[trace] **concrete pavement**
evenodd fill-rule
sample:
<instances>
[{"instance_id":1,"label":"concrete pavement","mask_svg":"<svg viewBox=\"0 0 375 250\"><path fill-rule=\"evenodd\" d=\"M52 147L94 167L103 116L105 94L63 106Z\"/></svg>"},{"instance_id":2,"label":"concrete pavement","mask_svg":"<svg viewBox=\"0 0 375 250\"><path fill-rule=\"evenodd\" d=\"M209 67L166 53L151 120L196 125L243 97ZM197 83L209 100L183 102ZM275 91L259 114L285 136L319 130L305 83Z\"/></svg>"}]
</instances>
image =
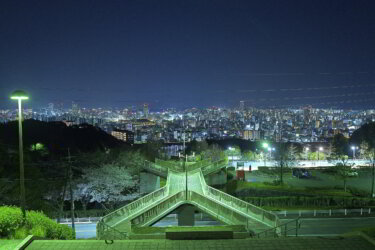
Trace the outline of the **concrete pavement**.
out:
<instances>
[{"instance_id":1,"label":"concrete pavement","mask_svg":"<svg viewBox=\"0 0 375 250\"><path fill-rule=\"evenodd\" d=\"M299 235L304 236L335 236L352 231L352 230L365 227L373 227L375 224L375 217L356 217L352 218L301 218L301 227L298 232ZM96 223L92 223L90 224L87 223L83 224L76 224L76 235L77 239L96 238ZM177 226L177 220L170 218L158 222L154 226L162 227L171 225L173 226ZM197 221L194 223L198 226L202 226L219 225L219 222L206 220L207 221ZM290 221L290 219L281 219L282 223ZM288 235L295 235L295 231L291 231Z\"/></svg>"},{"instance_id":2,"label":"concrete pavement","mask_svg":"<svg viewBox=\"0 0 375 250\"><path fill-rule=\"evenodd\" d=\"M313 249L319 250L324 249L337 250L356 249L367 250L372 250L375 246L363 238L359 237L348 238L338 237L300 237L296 238L288 237L286 238L237 239L229 240L118 240L113 242L113 244L107 244L102 240L35 240L25 249L30 250L35 250L54 249L58 250L73 249L92 249L101 250L99 249L114 250L126 249L133 250L150 250L154 249L163 250L191 250L214 249L239 250L251 249L260 250L269 250L273 249L284 250L298 250Z\"/></svg>"}]
</instances>

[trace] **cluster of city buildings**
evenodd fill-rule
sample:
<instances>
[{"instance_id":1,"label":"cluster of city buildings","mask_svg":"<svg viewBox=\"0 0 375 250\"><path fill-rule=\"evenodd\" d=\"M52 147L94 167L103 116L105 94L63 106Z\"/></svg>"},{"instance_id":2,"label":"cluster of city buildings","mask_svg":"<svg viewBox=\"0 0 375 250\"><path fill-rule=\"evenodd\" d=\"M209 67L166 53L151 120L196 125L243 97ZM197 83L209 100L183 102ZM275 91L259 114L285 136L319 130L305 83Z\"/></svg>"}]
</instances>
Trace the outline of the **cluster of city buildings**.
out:
<instances>
[{"instance_id":1,"label":"cluster of city buildings","mask_svg":"<svg viewBox=\"0 0 375 250\"><path fill-rule=\"evenodd\" d=\"M246 107L245 102L240 102L239 107L230 109L226 108L212 107L203 109L193 108L180 111L169 109L159 112L150 112L147 104L135 108L131 107L122 109L84 108L80 107L74 102L70 108L65 109L58 105L50 104L46 108L36 109L24 109L24 118L45 121L62 121L68 126L86 123L100 128L119 139L129 143L144 143L151 140L160 140L166 143L176 144L193 140L201 141L207 139L240 138L253 141L262 140L302 142L302 143L315 142L323 142L336 134L340 133L349 138L353 132L365 123L375 121L375 110L356 110L322 109L309 107L277 109L261 109L250 107ZM12 110L0 110L0 122L5 122L17 119L17 109Z\"/></svg>"}]
</instances>

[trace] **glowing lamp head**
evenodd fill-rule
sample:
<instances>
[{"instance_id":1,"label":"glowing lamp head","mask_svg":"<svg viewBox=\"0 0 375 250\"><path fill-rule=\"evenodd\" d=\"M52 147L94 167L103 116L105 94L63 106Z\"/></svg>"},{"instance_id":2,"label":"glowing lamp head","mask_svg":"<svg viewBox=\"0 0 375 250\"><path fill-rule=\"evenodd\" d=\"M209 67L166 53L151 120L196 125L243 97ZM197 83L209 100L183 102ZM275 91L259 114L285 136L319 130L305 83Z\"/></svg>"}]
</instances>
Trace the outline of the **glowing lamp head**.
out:
<instances>
[{"instance_id":1,"label":"glowing lamp head","mask_svg":"<svg viewBox=\"0 0 375 250\"><path fill-rule=\"evenodd\" d=\"M268 148L268 143L263 143L263 148Z\"/></svg>"},{"instance_id":2,"label":"glowing lamp head","mask_svg":"<svg viewBox=\"0 0 375 250\"><path fill-rule=\"evenodd\" d=\"M323 147L319 147L319 151L323 151Z\"/></svg>"},{"instance_id":3,"label":"glowing lamp head","mask_svg":"<svg viewBox=\"0 0 375 250\"><path fill-rule=\"evenodd\" d=\"M25 100L29 99L29 98L26 92L21 90L17 90L13 92L10 98L13 100Z\"/></svg>"}]
</instances>

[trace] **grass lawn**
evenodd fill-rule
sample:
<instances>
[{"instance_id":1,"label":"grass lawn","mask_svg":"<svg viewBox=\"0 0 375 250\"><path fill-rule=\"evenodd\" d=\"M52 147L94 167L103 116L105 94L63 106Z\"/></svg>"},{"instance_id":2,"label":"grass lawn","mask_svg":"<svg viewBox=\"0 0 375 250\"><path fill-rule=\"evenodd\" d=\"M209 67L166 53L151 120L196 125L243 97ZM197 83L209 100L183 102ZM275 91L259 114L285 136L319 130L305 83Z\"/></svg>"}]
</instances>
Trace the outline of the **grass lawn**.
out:
<instances>
[{"instance_id":1,"label":"grass lawn","mask_svg":"<svg viewBox=\"0 0 375 250\"><path fill-rule=\"evenodd\" d=\"M343 181L339 179L335 176L318 170L310 170L313 178L309 179L301 179L293 177L291 173L284 174L283 179L285 185L281 186L277 185L268 185L263 183L266 182L271 183L274 181L279 179L279 175L270 174L266 174L259 171L246 172L246 178L247 182L238 182L236 189L236 191L248 188L254 188L285 191L298 192L320 195L335 196L352 196L350 192L344 192L343 187ZM371 175L370 170L358 170L359 177L349 178L347 182L348 187L352 187L369 192L371 188Z\"/></svg>"},{"instance_id":2,"label":"grass lawn","mask_svg":"<svg viewBox=\"0 0 375 250\"><path fill-rule=\"evenodd\" d=\"M0 250L13 250L18 244L22 242L22 240L21 239L17 240L10 240L4 239L0 239Z\"/></svg>"},{"instance_id":3,"label":"grass lawn","mask_svg":"<svg viewBox=\"0 0 375 250\"><path fill-rule=\"evenodd\" d=\"M250 188L264 189L271 190L289 192L305 194L317 195L334 196L351 196L353 195L349 192L344 192L344 190L336 189L331 186L323 187L313 187L309 186L305 187L297 187L286 184L282 185L272 185L266 184L262 182L253 182L237 181L237 183L231 185L236 185L235 191L238 191ZM232 184L227 184L230 185Z\"/></svg>"}]
</instances>

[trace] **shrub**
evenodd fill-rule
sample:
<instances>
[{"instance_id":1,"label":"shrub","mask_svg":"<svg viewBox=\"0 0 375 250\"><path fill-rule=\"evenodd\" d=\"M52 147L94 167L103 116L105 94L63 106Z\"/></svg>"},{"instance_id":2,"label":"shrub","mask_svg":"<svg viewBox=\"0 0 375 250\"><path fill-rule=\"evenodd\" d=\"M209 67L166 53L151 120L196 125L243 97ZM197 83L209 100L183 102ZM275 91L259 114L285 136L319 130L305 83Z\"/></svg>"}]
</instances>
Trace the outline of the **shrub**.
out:
<instances>
[{"instance_id":1,"label":"shrub","mask_svg":"<svg viewBox=\"0 0 375 250\"><path fill-rule=\"evenodd\" d=\"M19 227L21 228L17 228L14 233L12 238L17 239L23 239L27 237L28 235L28 229L25 227Z\"/></svg>"},{"instance_id":2,"label":"shrub","mask_svg":"<svg viewBox=\"0 0 375 250\"><path fill-rule=\"evenodd\" d=\"M237 185L238 181L236 180L230 180L226 185L226 192L229 194L234 194L237 188Z\"/></svg>"},{"instance_id":3,"label":"shrub","mask_svg":"<svg viewBox=\"0 0 375 250\"><path fill-rule=\"evenodd\" d=\"M22 221L23 221L22 217L22 213L20 209L21 208L13 207L4 206L0 207L0 237L6 237L15 233L13 232L22 225Z\"/></svg>"},{"instance_id":4,"label":"shrub","mask_svg":"<svg viewBox=\"0 0 375 250\"><path fill-rule=\"evenodd\" d=\"M75 239L75 234L74 234L72 229L69 226L65 225L61 225L61 232L60 239L64 239L68 240L71 239Z\"/></svg>"},{"instance_id":5,"label":"shrub","mask_svg":"<svg viewBox=\"0 0 375 250\"><path fill-rule=\"evenodd\" d=\"M229 181L234 179L234 177L233 173L229 172L227 174L227 180Z\"/></svg>"},{"instance_id":6,"label":"shrub","mask_svg":"<svg viewBox=\"0 0 375 250\"><path fill-rule=\"evenodd\" d=\"M24 225L22 227L22 213L20 209L16 207L10 207L4 206L0 208L0 236L5 237L12 237L19 238L24 236L26 237L28 233L41 237L44 237L52 239L74 239L75 235L70 227L66 225L62 225L57 223L46 216L42 212L30 211L26 211L26 220Z\"/></svg>"},{"instance_id":7,"label":"shrub","mask_svg":"<svg viewBox=\"0 0 375 250\"><path fill-rule=\"evenodd\" d=\"M34 227L29 231L30 234L38 237L45 238L46 236L46 229L40 225L38 225Z\"/></svg>"},{"instance_id":8,"label":"shrub","mask_svg":"<svg viewBox=\"0 0 375 250\"><path fill-rule=\"evenodd\" d=\"M323 207L358 208L371 207L375 205L375 199L367 198L344 197L324 196L307 197L305 196L282 196L278 197L246 197L240 198L257 206L282 207Z\"/></svg>"},{"instance_id":9,"label":"shrub","mask_svg":"<svg viewBox=\"0 0 375 250\"><path fill-rule=\"evenodd\" d=\"M370 192L368 192L364 190L359 189L351 186L348 187L348 188L351 194L355 196L365 197L369 197L370 196Z\"/></svg>"},{"instance_id":10,"label":"shrub","mask_svg":"<svg viewBox=\"0 0 375 250\"><path fill-rule=\"evenodd\" d=\"M27 213L27 222L30 228L34 228L34 227L39 225L43 227L45 230L45 237L53 239L73 239L75 238L73 234L72 229L68 226L59 224L45 216L44 214L40 212L31 211Z\"/></svg>"}]
</instances>

